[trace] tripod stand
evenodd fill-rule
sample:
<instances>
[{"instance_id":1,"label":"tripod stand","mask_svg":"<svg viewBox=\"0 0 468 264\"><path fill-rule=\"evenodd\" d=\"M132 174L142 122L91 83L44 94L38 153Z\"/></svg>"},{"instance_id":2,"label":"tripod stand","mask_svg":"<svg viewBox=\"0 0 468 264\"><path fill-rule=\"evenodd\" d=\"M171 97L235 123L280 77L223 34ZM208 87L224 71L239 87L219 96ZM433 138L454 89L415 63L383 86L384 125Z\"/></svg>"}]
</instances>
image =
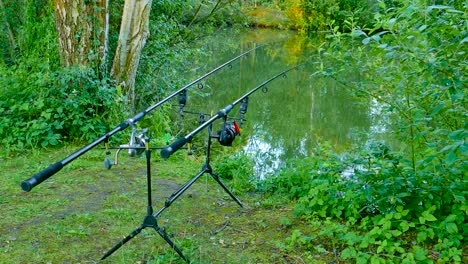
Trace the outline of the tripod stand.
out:
<instances>
[{"instance_id":1,"label":"tripod stand","mask_svg":"<svg viewBox=\"0 0 468 264\"><path fill-rule=\"evenodd\" d=\"M101 259L102 260L108 257L126 243L137 235L144 229L148 227L154 228L159 235L172 247L185 262L190 263L190 260L184 256L182 252L169 237L165 231L165 229L158 226L157 217L176 200L195 182L204 174L207 173L219 184L240 207L244 207L240 201L224 184L219 177L219 176L214 173L210 165L210 159L211 139L218 137L213 135L212 134L212 126L210 125L208 129L208 140L206 150L206 156L205 163L200 172L196 174L193 178L185 183L166 200L164 206L155 213L153 211L151 193L151 177L150 164L151 150L147 142L145 153L147 164L147 195L148 199L147 214L144 219L142 224L107 252Z\"/></svg>"}]
</instances>

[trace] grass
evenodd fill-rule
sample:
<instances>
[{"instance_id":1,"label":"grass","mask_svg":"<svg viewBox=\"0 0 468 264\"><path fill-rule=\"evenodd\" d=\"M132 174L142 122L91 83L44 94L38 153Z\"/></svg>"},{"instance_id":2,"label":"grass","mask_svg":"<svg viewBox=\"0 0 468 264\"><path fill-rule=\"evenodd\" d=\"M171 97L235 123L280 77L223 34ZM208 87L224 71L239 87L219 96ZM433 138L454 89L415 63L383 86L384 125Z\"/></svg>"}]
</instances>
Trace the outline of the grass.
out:
<instances>
[{"instance_id":1,"label":"grass","mask_svg":"<svg viewBox=\"0 0 468 264\"><path fill-rule=\"evenodd\" d=\"M146 214L146 164L144 158L130 158L120 154L120 163L108 170L102 165L105 155L103 150L92 150L64 167L61 171L27 193L21 190L19 183L51 164L63 159L75 151L78 147L67 147L62 149L38 151L15 157L0 158L0 214L0 263L97 263L106 251L141 224ZM301 252L283 252L277 245L291 235L291 226L302 225L294 220L286 225L280 220L291 215L293 205L275 198L265 197L260 193L245 193L238 196L245 206L240 209L210 176L203 176L158 217L158 222L193 263L301 263ZM153 206L155 211L164 206L164 202L171 194L200 170L203 163L203 157L189 157L182 153L178 153L166 161L159 159L159 153L154 152L152 159ZM101 263L183 263L176 253L153 229L147 228ZM230 181L224 181L228 188Z\"/></svg>"}]
</instances>

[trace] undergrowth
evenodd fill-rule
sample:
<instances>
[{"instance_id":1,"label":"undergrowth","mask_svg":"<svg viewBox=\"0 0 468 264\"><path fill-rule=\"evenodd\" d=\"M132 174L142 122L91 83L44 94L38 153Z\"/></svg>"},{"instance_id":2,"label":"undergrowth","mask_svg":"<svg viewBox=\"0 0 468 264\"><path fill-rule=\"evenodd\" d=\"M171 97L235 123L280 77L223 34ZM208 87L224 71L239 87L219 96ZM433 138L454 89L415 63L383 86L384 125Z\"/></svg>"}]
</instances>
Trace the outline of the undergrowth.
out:
<instances>
[{"instance_id":1,"label":"undergrowth","mask_svg":"<svg viewBox=\"0 0 468 264\"><path fill-rule=\"evenodd\" d=\"M398 144L373 143L351 150L346 154L338 155L331 153L326 145L316 149L311 157L301 160L290 161L287 166L266 183L265 187L269 192L285 195L296 201L294 216L304 220L310 225L310 230L297 230L283 246L285 251L294 246L310 251L314 254L331 255L337 261L364 263L466 263L467 219L468 207L466 203L467 189L466 173L467 169L466 76L466 12L457 9L460 5L433 5L424 1L418 2L402 0L397 6L387 6L385 2L380 2L380 7L383 11L375 15L376 22L373 28L354 25L350 34L340 32L339 28L334 28L328 36L330 41L320 48L317 75L341 82L343 88L366 102L373 102L382 108L381 112L393 117L384 125L388 131L392 131ZM344 81L350 69L357 69L360 78L351 82Z\"/></svg>"},{"instance_id":2,"label":"undergrowth","mask_svg":"<svg viewBox=\"0 0 468 264\"><path fill-rule=\"evenodd\" d=\"M308 250L315 254L333 254L337 261L351 261L361 263L410 263L423 262L460 263L467 258L463 253L466 248L467 227L466 218L468 207L465 202L466 187L461 180L450 182L432 181L436 175L421 171L415 175L390 152L372 148L363 149L355 155L338 155L328 152L328 147L324 146L316 150L314 156L303 160L291 160L286 167L266 182L264 188L270 192L287 196L297 202L292 216L301 218L311 226L308 230L296 230L283 247L284 251L293 246Z\"/></svg>"}]
</instances>

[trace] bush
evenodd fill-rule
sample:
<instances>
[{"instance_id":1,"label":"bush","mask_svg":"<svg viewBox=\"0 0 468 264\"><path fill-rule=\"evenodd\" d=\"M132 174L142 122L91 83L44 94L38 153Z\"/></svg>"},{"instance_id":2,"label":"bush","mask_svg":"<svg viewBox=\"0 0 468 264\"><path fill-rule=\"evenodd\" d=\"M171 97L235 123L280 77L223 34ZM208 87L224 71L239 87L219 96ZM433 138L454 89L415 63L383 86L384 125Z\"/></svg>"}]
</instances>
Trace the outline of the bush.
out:
<instances>
[{"instance_id":1,"label":"bush","mask_svg":"<svg viewBox=\"0 0 468 264\"><path fill-rule=\"evenodd\" d=\"M63 142L67 142L75 140L90 140L107 132L110 116L110 109L115 106L116 89L105 80L99 80L92 69L77 67L64 68L52 73L32 72L26 69L16 68L3 69L0 84L2 91L0 95L0 113L3 117L3 121L0 125L0 132L1 144L16 149L53 145Z\"/></svg>"},{"instance_id":2,"label":"bush","mask_svg":"<svg viewBox=\"0 0 468 264\"><path fill-rule=\"evenodd\" d=\"M393 261L397 263L412 263L416 261L428 261L434 253L441 262L460 262L467 235L466 223L466 215L468 208L464 202L467 188L460 182L448 185L435 179L436 175L425 172L414 175L405 163L386 147L380 144L371 144L359 150L341 156L325 151L323 147L315 152L314 156L304 160L293 160L275 176L265 183L265 190L297 200L293 215L306 220L311 230L296 232L289 239L289 244L319 253L330 252L340 252L340 259L347 261L351 259L358 262L375 261ZM312 230L317 230L317 234L310 236ZM324 245L323 240L330 241Z\"/></svg>"},{"instance_id":3,"label":"bush","mask_svg":"<svg viewBox=\"0 0 468 264\"><path fill-rule=\"evenodd\" d=\"M291 194L298 201L294 214L304 219L314 227L320 218L322 224L317 237L311 240L304 235L296 238L298 245L321 252L339 252L338 259L362 263L369 262L387 262L406 263L425 262L460 263L464 261L462 252L466 244L468 207L466 203L467 189L466 179L468 147L466 141L468 134L466 103L466 27L464 23L465 13L452 6L432 5L411 1L401 1L388 9L384 1L379 4L384 12L377 14L375 27L367 32L356 26L350 34L334 31L330 38L331 42L320 51L319 64L324 66L317 74L340 81L345 80L350 69L357 70L361 78L353 82L342 82L354 95L363 99L363 106L373 101L381 106L389 116L387 127L401 143L396 145L397 152L383 144L373 143L353 151L338 158L319 149L313 160L293 162L271 181L269 191ZM325 249L312 246L319 241L330 240Z\"/></svg>"},{"instance_id":4,"label":"bush","mask_svg":"<svg viewBox=\"0 0 468 264\"><path fill-rule=\"evenodd\" d=\"M234 155L224 156L216 161L216 165L214 165L214 172L219 174L217 175L222 178L231 180L229 185L233 192L237 194L255 190L255 184L253 181L253 161L245 154Z\"/></svg>"},{"instance_id":5,"label":"bush","mask_svg":"<svg viewBox=\"0 0 468 264\"><path fill-rule=\"evenodd\" d=\"M287 10L288 15L298 29L305 32L328 31L334 28L338 28L342 31L350 31L354 25L371 25L374 23L373 18L373 13L377 10L377 5L373 1L361 0L357 1L341 0L329 0L325 1L315 0L297 0L292 2L290 6Z\"/></svg>"}]
</instances>

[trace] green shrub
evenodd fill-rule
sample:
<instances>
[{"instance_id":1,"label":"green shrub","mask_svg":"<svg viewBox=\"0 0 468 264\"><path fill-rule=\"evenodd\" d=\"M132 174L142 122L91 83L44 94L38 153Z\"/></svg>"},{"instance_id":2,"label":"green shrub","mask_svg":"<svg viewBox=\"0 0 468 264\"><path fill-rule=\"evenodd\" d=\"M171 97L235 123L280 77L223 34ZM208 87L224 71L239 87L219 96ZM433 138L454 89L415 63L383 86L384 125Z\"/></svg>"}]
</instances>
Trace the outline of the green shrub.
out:
<instances>
[{"instance_id":1,"label":"green shrub","mask_svg":"<svg viewBox=\"0 0 468 264\"><path fill-rule=\"evenodd\" d=\"M323 147L308 159L291 161L275 176L265 183L265 190L281 195L286 195L298 201L294 210L294 216L302 218L309 223L309 230L300 231L300 235L294 233L283 247L285 251L292 246L318 253L331 252L339 252L338 260L363 262L372 261L404 263L412 263L416 261L429 261L431 257L430 248L438 255L437 260L444 262L460 262L462 257L462 249L467 237L466 218L468 208L465 203L466 189L461 182L448 185L432 178L437 175L422 173L415 176L404 162L387 148L379 144L372 144L356 151L353 155L345 154L340 157L323 151Z\"/></svg>"},{"instance_id":2,"label":"green shrub","mask_svg":"<svg viewBox=\"0 0 468 264\"><path fill-rule=\"evenodd\" d=\"M371 25L374 23L373 18L373 13L378 10L375 1L361 0L357 1L347 0L329 0L325 1L315 0L297 0L295 1L291 1L291 4L287 10L288 15L298 29L305 32L328 31L334 28L338 28L342 31L348 31L352 30L353 25L359 24L362 25Z\"/></svg>"},{"instance_id":3,"label":"green shrub","mask_svg":"<svg viewBox=\"0 0 468 264\"><path fill-rule=\"evenodd\" d=\"M295 215L305 220L313 227L320 226L319 234L307 244L301 243L307 235L293 237L299 246L322 252L336 252L335 259L363 263L410 263L423 262L460 263L464 261L462 252L466 246L468 207L466 203L467 140L466 81L466 41L467 29L464 21L465 13L452 6L426 4L425 2L401 1L389 8L384 1L379 4L384 12L376 15L376 26L367 32L357 25L349 35L335 30L330 37L331 42L320 51L319 64L322 68L318 73L338 81L345 80L350 69L356 69L361 77L353 82L342 82L354 95L363 99L363 106L372 102L377 103L390 118L386 126L400 143L391 148L382 144L371 143L361 148L354 149L338 158L319 150L309 162L295 161L290 164L271 180L270 191L292 195L298 202L295 209ZM331 240L320 248L313 246L326 240ZM330 164L336 164L325 170L321 168Z\"/></svg>"},{"instance_id":4,"label":"green shrub","mask_svg":"<svg viewBox=\"0 0 468 264\"><path fill-rule=\"evenodd\" d=\"M221 158L217 159L213 168L214 172L218 174L219 177L230 180L229 186L235 194L242 193L255 190L255 184L253 174L253 161L245 154L238 154L236 155L225 155Z\"/></svg>"},{"instance_id":5,"label":"green shrub","mask_svg":"<svg viewBox=\"0 0 468 264\"><path fill-rule=\"evenodd\" d=\"M15 68L3 69L1 81L2 92L0 94L0 110L3 120L0 125L0 132L1 144L16 149L53 145L63 142L78 140L91 140L107 132L109 122L111 117L110 110L115 105L116 89L105 80L99 80L93 70L88 68L72 67L53 72L31 72L26 69Z\"/></svg>"}]
</instances>

